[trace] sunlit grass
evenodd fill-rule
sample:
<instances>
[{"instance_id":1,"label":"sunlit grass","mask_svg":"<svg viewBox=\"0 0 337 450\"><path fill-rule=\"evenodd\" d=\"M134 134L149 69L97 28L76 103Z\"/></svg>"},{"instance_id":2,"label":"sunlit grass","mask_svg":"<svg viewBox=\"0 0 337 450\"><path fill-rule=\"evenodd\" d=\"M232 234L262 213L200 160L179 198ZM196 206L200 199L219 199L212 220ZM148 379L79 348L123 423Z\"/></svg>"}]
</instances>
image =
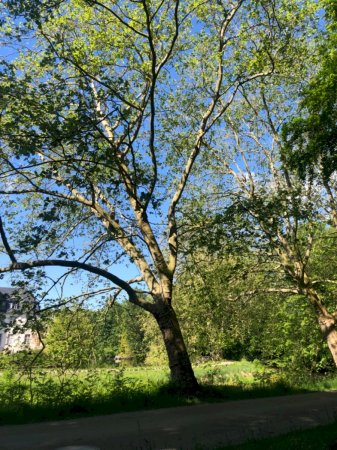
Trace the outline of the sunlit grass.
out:
<instances>
[{"instance_id":1,"label":"sunlit grass","mask_svg":"<svg viewBox=\"0 0 337 450\"><path fill-rule=\"evenodd\" d=\"M201 386L200 391L194 396L184 394L169 382L169 371L167 367L115 367L73 371L66 371L36 368L29 377L27 373L19 373L17 369L3 371L0 375L0 424L61 419L82 416L116 413L117 412L195 404L203 402L213 402L249 398L255 398L317 390L337 389L337 377L317 381L305 379L294 384L283 375L274 370L266 369L258 362L239 361L237 362L209 362L197 365L194 369Z\"/></svg>"},{"instance_id":2,"label":"sunlit grass","mask_svg":"<svg viewBox=\"0 0 337 450\"><path fill-rule=\"evenodd\" d=\"M220 385L235 385L242 384L249 385L255 382L258 376L262 374L264 370L264 366L257 362L253 362L242 360L243 361L217 362L211 362L202 364L195 367L195 372L197 377L201 383Z\"/></svg>"}]
</instances>

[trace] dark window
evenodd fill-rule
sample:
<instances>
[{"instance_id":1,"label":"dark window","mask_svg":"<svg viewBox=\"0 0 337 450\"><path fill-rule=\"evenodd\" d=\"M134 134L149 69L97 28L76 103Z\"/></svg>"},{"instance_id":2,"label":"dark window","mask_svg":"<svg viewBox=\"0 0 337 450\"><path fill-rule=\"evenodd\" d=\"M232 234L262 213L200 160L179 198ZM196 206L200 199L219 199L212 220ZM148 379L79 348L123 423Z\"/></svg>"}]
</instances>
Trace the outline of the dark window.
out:
<instances>
[{"instance_id":1,"label":"dark window","mask_svg":"<svg viewBox=\"0 0 337 450\"><path fill-rule=\"evenodd\" d=\"M9 307L8 295L0 292L0 312L7 312L7 311Z\"/></svg>"}]
</instances>

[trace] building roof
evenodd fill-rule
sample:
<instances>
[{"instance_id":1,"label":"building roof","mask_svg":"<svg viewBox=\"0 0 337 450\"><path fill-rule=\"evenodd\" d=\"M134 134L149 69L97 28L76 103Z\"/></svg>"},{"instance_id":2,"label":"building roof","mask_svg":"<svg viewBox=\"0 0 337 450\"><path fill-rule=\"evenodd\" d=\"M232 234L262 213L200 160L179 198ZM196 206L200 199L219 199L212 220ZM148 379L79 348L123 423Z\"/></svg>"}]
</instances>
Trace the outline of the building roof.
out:
<instances>
[{"instance_id":1,"label":"building roof","mask_svg":"<svg viewBox=\"0 0 337 450\"><path fill-rule=\"evenodd\" d=\"M7 312L14 307L16 310L21 302L21 301L26 302L30 302L33 304L35 304L33 297L29 293L22 289L18 288L0 287L0 312ZM16 307L13 305L17 305Z\"/></svg>"},{"instance_id":2,"label":"building roof","mask_svg":"<svg viewBox=\"0 0 337 450\"><path fill-rule=\"evenodd\" d=\"M2 287L0 287L0 293L5 294L10 294L18 290L14 288Z\"/></svg>"}]
</instances>

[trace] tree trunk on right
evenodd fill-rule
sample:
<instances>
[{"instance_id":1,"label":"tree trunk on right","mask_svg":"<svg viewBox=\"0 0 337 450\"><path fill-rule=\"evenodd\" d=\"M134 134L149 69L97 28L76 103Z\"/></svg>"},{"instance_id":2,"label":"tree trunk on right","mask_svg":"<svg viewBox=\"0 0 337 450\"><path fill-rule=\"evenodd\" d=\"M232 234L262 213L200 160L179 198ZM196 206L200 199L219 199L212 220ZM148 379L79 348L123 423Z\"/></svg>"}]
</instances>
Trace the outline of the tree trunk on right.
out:
<instances>
[{"instance_id":1,"label":"tree trunk on right","mask_svg":"<svg viewBox=\"0 0 337 450\"><path fill-rule=\"evenodd\" d=\"M336 322L334 318L330 316L320 314L318 318L319 325L324 338L326 339L327 343L333 359L337 368L337 337Z\"/></svg>"}]
</instances>

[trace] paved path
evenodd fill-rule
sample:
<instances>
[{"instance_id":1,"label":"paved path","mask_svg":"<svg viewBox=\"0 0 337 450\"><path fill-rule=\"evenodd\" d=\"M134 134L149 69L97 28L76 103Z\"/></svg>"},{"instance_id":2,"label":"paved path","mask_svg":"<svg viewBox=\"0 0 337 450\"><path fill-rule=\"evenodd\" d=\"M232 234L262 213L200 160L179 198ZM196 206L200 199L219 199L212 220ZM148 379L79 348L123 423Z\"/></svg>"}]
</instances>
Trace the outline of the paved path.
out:
<instances>
[{"instance_id":1,"label":"paved path","mask_svg":"<svg viewBox=\"0 0 337 450\"><path fill-rule=\"evenodd\" d=\"M250 438L275 435L301 428L308 428L333 421L337 416L337 392L325 392L290 396L255 399L155 410L126 413L64 421L22 425L4 426L0 427L0 450L60 450L63 446L69 450L80 450L81 446L93 447L102 450L194 450L198 444L199 448L212 449L221 444L238 443Z\"/></svg>"}]
</instances>

